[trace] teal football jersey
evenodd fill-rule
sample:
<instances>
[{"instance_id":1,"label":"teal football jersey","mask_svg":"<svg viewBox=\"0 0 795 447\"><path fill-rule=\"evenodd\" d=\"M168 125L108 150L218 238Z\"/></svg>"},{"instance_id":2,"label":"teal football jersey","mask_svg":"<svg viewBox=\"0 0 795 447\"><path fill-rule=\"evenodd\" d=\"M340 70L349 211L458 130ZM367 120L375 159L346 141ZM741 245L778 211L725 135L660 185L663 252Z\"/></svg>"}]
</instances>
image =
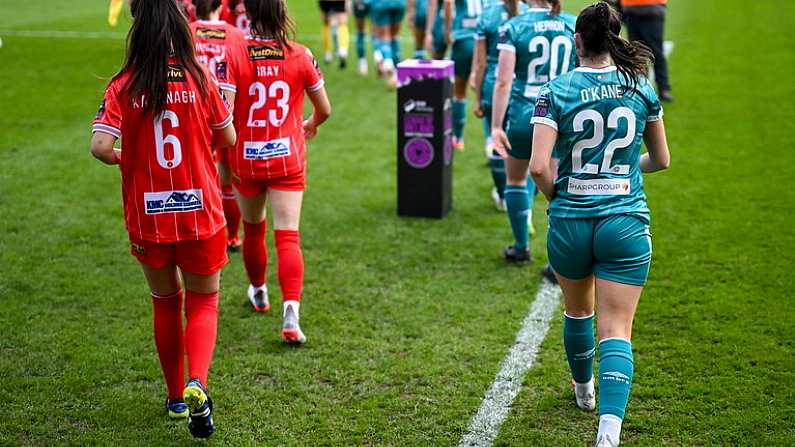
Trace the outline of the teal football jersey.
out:
<instances>
[{"instance_id":1,"label":"teal football jersey","mask_svg":"<svg viewBox=\"0 0 795 447\"><path fill-rule=\"evenodd\" d=\"M487 8L498 0L455 0L454 5L455 5L454 16L452 25L451 36L454 41L457 40L475 37L479 18L485 8Z\"/></svg>"},{"instance_id":2,"label":"teal football jersey","mask_svg":"<svg viewBox=\"0 0 795 447\"><path fill-rule=\"evenodd\" d=\"M531 123L551 126L559 130L553 156L558 160L558 176L555 183L556 194L550 206L549 216L563 218L589 218L631 213L648 216L649 212L644 191L639 160L646 123L661 120L663 112L655 90L646 78L640 79L636 90L627 91L623 77L613 66L602 69L581 67L552 81L541 89Z\"/></svg>"},{"instance_id":3,"label":"teal football jersey","mask_svg":"<svg viewBox=\"0 0 795 447\"><path fill-rule=\"evenodd\" d=\"M515 78L513 84L511 98L511 107L525 105L532 110L539 91L544 84L573 69L577 62L573 35L576 18L570 14L562 13L557 16L551 15L549 9L531 8L526 13L511 19L500 30L498 49L502 51L511 51L516 53Z\"/></svg>"},{"instance_id":4,"label":"teal football jersey","mask_svg":"<svg viewBox=\"0 0 795 447\"><path fill-rule=\"evenodd\" d=\"M485 9L479 18L476 30L476 39L481 40L485 40L487 51L487 72L486 76L492 80L496 78L496 69L499 57L499 50L497 47L500 29L509 19L509 14L507 9L502 1L492 2L492 5ZM519 3L519 15L526 13L529 8L525 3Z\"/></svg>"},{"instance_id":5,"label":"teal football jersey","mask_svg":"<svg viewBox=\"0 0 795 447\"><path fill-rule=\"evenodd\" d=\"M371 7L374 9L404 9L406 6L406 0L370 0Z\"/></svg>"}]
</instances>

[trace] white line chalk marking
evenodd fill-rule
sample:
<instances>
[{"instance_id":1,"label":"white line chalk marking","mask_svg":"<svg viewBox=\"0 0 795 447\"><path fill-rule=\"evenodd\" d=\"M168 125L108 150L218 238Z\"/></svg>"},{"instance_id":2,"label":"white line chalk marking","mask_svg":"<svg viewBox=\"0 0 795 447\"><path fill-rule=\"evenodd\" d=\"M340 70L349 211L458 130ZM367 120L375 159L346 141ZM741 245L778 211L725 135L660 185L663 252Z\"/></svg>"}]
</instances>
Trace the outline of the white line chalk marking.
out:
<instances>
[{"instance_id":1,"label":"white line chalk marking","mask_svg":"<svg viewBox=\"0 0 795 447\"><path fill-rule=\"evenodd\" d=\"M488 391L478 411L471 421L467 430L458 445L462 447L486 447L491 446L511 408L513 402L520 390L526 373L533 365L541 344L549 329L551 319L559 305L561 294L559 287L543 279L534 302L519 331L515 341Z\"/></svg>"}]
</instances>

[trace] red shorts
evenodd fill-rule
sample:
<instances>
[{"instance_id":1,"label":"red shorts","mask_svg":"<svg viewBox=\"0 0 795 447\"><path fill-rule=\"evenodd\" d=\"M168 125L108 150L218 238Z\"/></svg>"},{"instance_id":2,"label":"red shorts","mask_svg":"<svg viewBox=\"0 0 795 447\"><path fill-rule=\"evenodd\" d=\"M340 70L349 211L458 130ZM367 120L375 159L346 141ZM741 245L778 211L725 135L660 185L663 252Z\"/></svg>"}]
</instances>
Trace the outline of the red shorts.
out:
<instances>
[{"instance_id":1,"label":"red shorts","mask_svg":"<svg viewBox=\"0 0 795 447\"><path fill-rule=\"evenodd\" d=\"M225 266L228 261L227 252L227 246L226 227L208 239L180 241L172 243L159 243L131 238L131 252L140 262L153 268L158 269L175 264L182 270L199 275L205 276L213 274Z\"/></svg>"},{"instance_id":2,"label":"red shorts","mask_svg":"<svg viewBox=\"0 0 795 447\"><path fill-rule=\"evenodd\" d=\"M304 191L306 184L304 171L299 173L283 177L263 179L265 178L254 178L240 177L236 175L232 175L232 182L235 188L241 195L249 197L258 195L270 189L289 191Z\"/></svg>"}]
</instances>

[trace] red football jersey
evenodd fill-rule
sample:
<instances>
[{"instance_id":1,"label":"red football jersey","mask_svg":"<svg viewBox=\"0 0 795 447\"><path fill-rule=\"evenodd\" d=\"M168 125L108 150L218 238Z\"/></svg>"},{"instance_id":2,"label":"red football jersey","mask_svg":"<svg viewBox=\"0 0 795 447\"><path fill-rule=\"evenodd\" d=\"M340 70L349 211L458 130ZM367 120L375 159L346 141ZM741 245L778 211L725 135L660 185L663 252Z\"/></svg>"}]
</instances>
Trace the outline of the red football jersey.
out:
<instances>
[{"instance_id":1,"label":"red football jersey","mask_svg":"<svg viewBox=\"0 0 795 447\"><path fill-rule=\"evenodd\" d=\"M316 91L323 87L324 81L317 63L309 50L300 44L293 42L284 47L275 40L246 36L244 51L233 52L230 82L237 86L235 105L235 124L239 137L235 150L230 153L230 167L237 176L249 178L276 178L302 173L305 168L305 140L302 128L304 93Z\"/></svg>"},{"instance_id":2,"label":"red football jersey","mask_svg":"<svg viewBox=\"0 0 795 447\"><path fill-rule=\"evenodd\" d=\"M222 12L222 18L245 34L248 34L250 30L250 22L247 16L245 5L243 0L228 0L228 6L224 8L225 14Z\"/></svg>"},{"instance_id":3,"label":"red football jersey","mask_svg":"<svg viewBox=\"0 0 795 447\"><path fill-rule=\"evenodd\" d=\"M196 11L195 5L193 4L193 0L178 0L177 2L179 7L180 7L188 20L190 22L197 20Z\"/></svg>"},{"instance_id":4,"label":"red football jersey","mask_svg":"<svg viewBox=\"0 0 795 447\"><path fill-rule=\"evenodd\" d=\"M146 95L130 98L126 85L130 77L129 71L113 79L107 88L104 99L93 123L93 131L105 133L123 139L120 166L126 227L132 237L159 243L205 239L214 235L225 226L218 179L211 148L213 129L223 129L231 124L232 118L216 88L206 88L206 98L189 73L172 59L169 63L167 100L163 111L156 114L144 111ZM215 83L208 73L208 83Z\"/></svg>"},{"instance_id":5,"label":"red football jersey","mask_svg":"<svg viewBox=\"0 0 795 447\"><path fill-rule=\"evenodd\" d=\"M228 82L230 76L229 72L228 55L230 51L239 51L244 38L244 34L228 23L221 21L209 21L199 20L190 24L196 50L196 57L202 64L206 66L219 82L221 89L235 92L235 86Z\"/></svg>"}]
</instances>

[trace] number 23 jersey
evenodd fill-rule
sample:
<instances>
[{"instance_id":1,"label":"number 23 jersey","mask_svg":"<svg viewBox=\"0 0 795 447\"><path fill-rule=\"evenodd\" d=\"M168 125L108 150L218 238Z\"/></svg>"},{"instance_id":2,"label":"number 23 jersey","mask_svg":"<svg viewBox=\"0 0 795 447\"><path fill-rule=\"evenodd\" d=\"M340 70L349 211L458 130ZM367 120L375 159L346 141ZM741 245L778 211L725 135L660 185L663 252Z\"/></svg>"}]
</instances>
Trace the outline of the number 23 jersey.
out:
<instances>
[{"instance_id":1,"label":"number 23 jersey","mask_svg":"<svg viewBox=\"0 0 795 447\"><path fill-rule=\"evenodd\" d=\"M640 168L640 151L647 122L660 121L663 112L655 90L645 77L641 77L635 90L628 91L623 76L619 75L614 65L601 69L581 67L552 81L541 89L531 123L547 125L558 130L558 136L553 155L558 161L557 178L555 182L556 194L550 206L549 215L560 218L594 218L629 213L649 216Z\"/></svg>"},{"instance_id":2,"label":"number 23 jersey","mask_svg":"<svg viewBox=\"0 0 795 447\"><path fill-rule=\"evenodd\" d=\"M285 177L304 173L306 166L305 143L302 124L304 93L320 90L325 84L316 60L308 49L294 42L285 47L276 40L248 36L240 49L233 54L229 61L231 65L229 83L235 84L237 92L234 111L238 140L234 151L230 152L230 167L235 175L242 178L257 178L264 179Z\"/></svg>"},{"instance_id":3,"label":"number 23 jersey","mask_svg":"<svg viewBox=\"0 0 795 447\"><path fill-rule=\"evenodd\" d=\"M225 225L216 170L211 147L213 130L224 128L232 124L232 118L223 101L214 80L208 75L206 96L202 96L201 90L186 70L172 59L168 65L166 102L161 112L154 114L143 107L147 100L146 96L130 97L127 85L132 74L128 71L114 78L107 87L103 101L93 123L93 131L105 133L123 139L120 166L126 227L131 237L159 243L206 239L220 231Z\"/></svg>"}]
</instances>

